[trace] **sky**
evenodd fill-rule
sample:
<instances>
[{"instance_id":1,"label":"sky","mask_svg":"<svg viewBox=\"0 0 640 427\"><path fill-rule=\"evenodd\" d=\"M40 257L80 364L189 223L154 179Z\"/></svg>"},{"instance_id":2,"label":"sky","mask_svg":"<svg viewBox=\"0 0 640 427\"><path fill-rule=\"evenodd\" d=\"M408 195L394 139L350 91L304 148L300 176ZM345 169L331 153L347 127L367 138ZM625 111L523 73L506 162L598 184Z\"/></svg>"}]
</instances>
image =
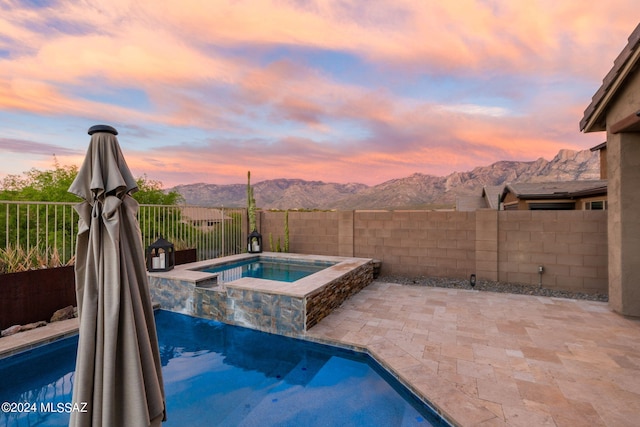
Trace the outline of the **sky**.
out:
<instances>
[{"instance_id":1,"label":"sky","mask_svg":"<svg viewBox=\"0 0 640 427\"><path fill-rule=\"evenodd\" d=\"M541 157L550 160L560 149L585 150L605 141L604 133L582 134L578 125L586 107L638 23L636 2L628 0L586 3L581 0L166 0L34 0L26 1L0 0L0 178L35 169L82 164L90 138L86 130L96 123L117 127L120 145L133 175L160 181L165 188L201 182L219 184L245 183L248 170L253 182L281 178L373 185L418 173L442 176L503 160L533 161Z\"/></svg>"}]
</instances>

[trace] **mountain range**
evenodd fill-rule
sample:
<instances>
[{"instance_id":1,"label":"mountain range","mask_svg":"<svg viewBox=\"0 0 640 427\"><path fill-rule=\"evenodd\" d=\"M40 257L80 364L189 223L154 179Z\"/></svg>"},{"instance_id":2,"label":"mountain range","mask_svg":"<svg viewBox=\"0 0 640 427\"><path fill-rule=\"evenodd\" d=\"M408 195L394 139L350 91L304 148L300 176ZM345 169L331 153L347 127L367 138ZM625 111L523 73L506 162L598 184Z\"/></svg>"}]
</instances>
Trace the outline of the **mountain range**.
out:
<instances>
[{"instance_id":1,"label":"mountain range","mask_svg":"<svg viewBox=\"0 0 640 427\"><path fill-rule=\"evenodd\" d=\"M299 179L279 179L267 180L252 184L257 207L264 209L337 209L341 210L364 209L428 209L454 207L459 196L480 195L484 186L504 185L508 183L585 180L599 179L599 153L588 150L578 151L563 149L550 161L540 158L531 162L511 161L499 161L487 166L480 166L466 172L455 172L443 177L417 173L407 177L395 179L373 186L357 183L327 183L320 181L307 181ZM188 205L236 207L246 207L246 183L223 185L199 183L177 186L168 190L180 193Z\"/></svg>"}]
</instances>

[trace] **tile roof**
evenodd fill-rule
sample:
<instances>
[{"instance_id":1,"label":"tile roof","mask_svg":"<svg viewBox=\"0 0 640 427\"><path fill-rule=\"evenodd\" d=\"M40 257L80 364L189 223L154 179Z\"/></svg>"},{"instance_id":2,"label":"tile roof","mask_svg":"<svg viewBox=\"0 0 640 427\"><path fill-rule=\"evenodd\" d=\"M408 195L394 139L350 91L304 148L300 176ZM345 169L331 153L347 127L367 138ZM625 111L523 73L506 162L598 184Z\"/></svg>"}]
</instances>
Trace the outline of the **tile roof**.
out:
<instances>
[{"instance_id":1,"label":"tile roof","mask_svg":"<svg viewBox=\"0 0 640 427\"><path fill-rule=\"evenodd\" d=\"M459 196L456 200L456 211L474 211L480 209L490 209L497 210L503 193L504 185L499 185L497 186L483 186L482 194L480 195Z\"/></svg>"},{"instance_id":2,"label":"tile roof","mask_svg":"<svg viewBox=\"0 0 640 427\"><path fill-rule=\"evenodd\" d=\"M568 181L552 182L530 183L519 183L507 184L503 192L503 197L508 192L512 193L521 199L548 199L569 198L594 194L607 194L607 180L585 180L583 181Z\"/></svg>"},{"instance_id":3,"label":"tile roof","mask_svg":"<svg viewBox=\"0 0 640 427\"><path fill-rule=\"evenodd\" d=\"M482 194L487 203L489 208L497 210L499 206L499 200L504 190L505 185L501 185L497 186L487 186L483 187L483 191Z\"/></svg>"},{"instance_id":4,"label":"tile roof","mask_svg":"<svg viewBox=\"0 0 640 427\"><path fill-rule=\"evenodd\" d=\"M606 130L603 115L609 101L613 98L617 91L623 84L628 75L636 68L640 54L640 49L636 49L640 46L640 23L628 38L628 43L615 60L613 67L604 78L601 86L592 97L592 101L585 110L584 115L580 123L580 130L585 132L600 131Z\"/></svg>"},{"instance_id":5,"label":"tile roof","mask_svg":"<svg viewBox=\"0 0 640 427\"><path fill-rule=\"evenodd\" d=\"M460 196L456 198L456 211L463 212L475 211L475 210L487 208L487 204L485 200L482 196L478 195L472 195L468 196Z\"/></svg>"},{"instance_id":6,"label":"tile roof","mask_svg":"<svg viewBox=\"0 0 640 427\"><path fill-rule=\"evenodd\" d=\"M231 218L224 214L222 210L214 208L199 207L191 206L181 208L182 217L187 220L196 221L219 221L228 220Z\"/></svg>"}]
</instances>

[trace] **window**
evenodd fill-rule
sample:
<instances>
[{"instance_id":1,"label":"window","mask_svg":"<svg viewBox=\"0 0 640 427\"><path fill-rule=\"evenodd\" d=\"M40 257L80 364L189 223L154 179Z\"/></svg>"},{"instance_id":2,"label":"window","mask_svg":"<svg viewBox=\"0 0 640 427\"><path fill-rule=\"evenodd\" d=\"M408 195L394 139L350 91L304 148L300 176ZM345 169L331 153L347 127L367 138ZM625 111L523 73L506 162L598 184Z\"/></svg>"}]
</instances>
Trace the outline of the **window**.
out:
<instances>
[{"instance_id":1,"label":"window","mask_svg":"<svg viewBox=\"0 0 640 427\"><path fill-rule=\"evenodd\" d=\"M529 210L575 210L575 202L528 202Z\"/></svg>"},{"instance_id":2,"label":"window","mask_svg":"<svg viewBox=\"0 0 640 427\"><path fill-rule=\"evenodd\" d=\"M607 208L607 201L601 200L599 201L595 201L585 202L585 210L606 210Z\"/></svg>"}]
</instances>

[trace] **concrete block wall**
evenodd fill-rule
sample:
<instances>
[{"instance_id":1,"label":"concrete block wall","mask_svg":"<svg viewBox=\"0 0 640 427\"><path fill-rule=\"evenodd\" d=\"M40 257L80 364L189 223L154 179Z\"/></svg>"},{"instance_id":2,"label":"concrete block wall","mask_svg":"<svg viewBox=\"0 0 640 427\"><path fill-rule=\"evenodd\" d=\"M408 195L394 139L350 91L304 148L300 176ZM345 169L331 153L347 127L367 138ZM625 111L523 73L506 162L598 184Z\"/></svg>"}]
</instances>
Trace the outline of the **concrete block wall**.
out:
<instances>
[{"instance_id":1,"label":"concrete block wall","mask_svg":"<svg viewBox=\"0 0 640 427\"><path fill-rule=\"evenodd\" d=\"M333 211L311 212L302 212L290 211L288 219L289 231L289 252L296 253L339 256L339 212ZM284 244L285 228L285 212L260 211L261 233L263 237L264 250L275 251L278 239L280 237L281 248ZM271 233L274 247L270 249L269 238Z\"/></svg>"},{"instance_id":2,"label":"concrete block wall","mask_svg":"<svg viewBox=\"0 0 640 427\"><path fill-rule=\"evenodd\" d=\"M381 274L419 276L464 277L472 273L475 269L475 212L395 211L356 211L354 219L354 248L356 256L383 260Z\"/></svg>"},{"instance_id":3,"label":"concrete block wall","mask_svg":"<svg viewBox=\"0 0 640 427\"><path fill-rule=\"evenodd\" d=\"M537 267L543 266L542 283L544 287L577 291L607 293L608 277L607 211L506 211L480 210L473 212L396 211L289 212L290 252L326 255L352 256L378 259L382 261L381 275L424 276L468 278L471 273L482 279L538 285L540 278ZM284 212L262 212L263 235L283 233Z\"/></svg>"},{"instance_id":4,"label":"concrete block wall","mask_svg":"<svg viewBox=\"0 0 640 427\"><path fill-rule=\"evenodd\" d=\"M607 211L505 211L499 213L497 248L498 280L509 282L537 284L541 283L545 288L559 288L577 291L606 293L608 285L607 250ZM539 275L539 269L542 265L544 274Z\"/></svg>"}]
</instances>

